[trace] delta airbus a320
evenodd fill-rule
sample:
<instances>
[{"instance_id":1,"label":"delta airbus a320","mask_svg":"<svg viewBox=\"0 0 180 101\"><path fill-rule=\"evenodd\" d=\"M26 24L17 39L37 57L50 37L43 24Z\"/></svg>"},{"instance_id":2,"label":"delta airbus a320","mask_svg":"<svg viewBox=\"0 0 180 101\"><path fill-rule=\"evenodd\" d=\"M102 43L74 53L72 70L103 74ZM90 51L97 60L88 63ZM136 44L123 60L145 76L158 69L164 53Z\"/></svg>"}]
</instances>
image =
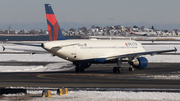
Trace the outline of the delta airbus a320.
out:
<instances>
[{"instance_id":1,"label":"delta airbus a320","mask_svg":"<svg viewBox=\"0 0 180 101\"><path fill-rule=\"evenodd\" d=\"M47 21L47 25L49 34L49 38L50 42L42 43L41 47L52 54L64 59L72 62L76 66L75 71L76 72L84 72L85 69L90 67L93 63L97 64L98 63L103 63L101 64L110 63L117 63L117 67L114 67L113 70L114 73L120 73L122 72L122 68L120 66L122 62L127 62L130 64L129 71L134 71L134 68L141 69L145 69L148 65L148 60L143 56L148 55L153 55L162 53L167 52L177 51L177 49L176 48L169 50L151 51L147 52L139 42L132 40L99 40L79 39L67 40L63 35L59 25L52 9L50 4L45 4L45 8Z\"/></svg>"}]
</instances>

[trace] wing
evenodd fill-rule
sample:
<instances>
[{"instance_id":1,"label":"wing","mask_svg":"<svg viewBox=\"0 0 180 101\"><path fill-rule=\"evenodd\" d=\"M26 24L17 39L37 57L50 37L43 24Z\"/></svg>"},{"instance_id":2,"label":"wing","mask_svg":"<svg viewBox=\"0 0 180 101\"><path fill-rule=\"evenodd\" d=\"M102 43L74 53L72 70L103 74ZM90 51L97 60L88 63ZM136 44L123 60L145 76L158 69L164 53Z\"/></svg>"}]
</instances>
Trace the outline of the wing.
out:
<instances>
[{"instance_id":1,"label":"wing","mask_svg":"<svg viewBox=\"0 0 180 101\"><path fill-rule=\"evenodd\" d=\"M35 50L27 49L23 49L9 48L5 48L3 45L2 48L3 46L3 51L5 51L7 49L11 50L22 51L32 54L43 54L50 53L48 52L44 50L45 51Z\"/></svg>"},{"instance_id":2,"label":"wing","mask_svg":"<svg viewBox=\"0 0 180 101\"><path fill-rule=\"evenodd\" d=\"M50 52L44 51L46 50L42 51L38 50L24 49L8 48L4 48L6 47L2 46L3 48L3 52L4 51L7 49L11 50L22 51L32 54L45 54ZM79 45L78 43L76 44L71 44L59 46L51 47L54 48L61 48L70 46ZM15 44L22 45L29 46L42 47L42 45L34 45L30 44L18 43L13 43Z\"/></svg>"},{"instance_id":3,"label":"wing","mask_svg":"<svg viewBox=\"0 0 180 101\"><path fill-rule=\"evenodd\" d=\"M152 51L146 52L142 52L127 54L117 56L107 57L106 60L116 59L120 59L125 58L132 59L133 61L133 59L143 55L149 55L153 56L154 55L163 53L167 52L171 52L175 51L176 53L177 50L175 46L174 49L168 50Z\"/></svg>"},{"instance_id":4,"label":"wing","mask_svg":"<svg viewBox=\"0 0 180 101\"><path fill-rule=\"evenodd\" d=\"M41 45L28 44L24 43L12 43L15 44L19 45L32 46L37 47L41 47Z\"/></svg>"}]
</instances>

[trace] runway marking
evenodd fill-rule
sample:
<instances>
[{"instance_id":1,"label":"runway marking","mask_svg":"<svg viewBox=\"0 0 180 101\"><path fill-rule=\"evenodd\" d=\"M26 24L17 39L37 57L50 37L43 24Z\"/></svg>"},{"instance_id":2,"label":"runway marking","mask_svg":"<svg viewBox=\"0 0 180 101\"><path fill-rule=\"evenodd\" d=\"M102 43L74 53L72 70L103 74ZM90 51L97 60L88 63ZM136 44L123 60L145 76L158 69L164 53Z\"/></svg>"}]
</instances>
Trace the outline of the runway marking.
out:
<instances>
[{"instance_id":1,"label":"runway marking","mask_svg":"<svg viewBox=\"0 0 180 101\"><path fill-rule=\"evenodd\" d=\"M125 75L111 74L81 74L73 73L75 74L67 73L68 74L63 73L58 76L67 76L65 75L70 76L87 76L102 77L107 77L107 76L111 78L114 77L117 79L128 78L134 78L149 79L174 79L178 80L180 77L179 75L177 76L178 75L174 76L176 75L171 76L173 75L169 76L161 75L145 75L147 76L143 75L137 75L139 76L136 75L132 76L128 75L124 76ZM56 79L61 80L59 79L63 80L61 79L67 79L63 77L62 78L60 77L48 77L50 76L57 75L55 74L41 74L39 75L35 76L39 78L50 79Z\"/></svg>"},{"instance_id":2,"label":"runway marking","mask_svg":"<svg viewBox=\"0 0 180 101\"><path fill-rule=\"evenodd\" d=\"M47 79L58 79L56 78L50 77L46 77L44 76L51 75L53 74L42 74L35 77L37 77ZM60 79L62 78L57 78Z\"/></svg>"},{"instance_id":3,"label":"runway marking","mask_svg":"<svg viewBox=\"0 0 180 101\"><path fill-rule=\"evenodd\" d=\"M66 75L76 75L79 76L77 75L82 76L114 76L114 74L63 74Z\"/></svg>"},{"instance_id":4,"label":"runway marking","mask_svg":"<svg viewBox=\"0 0 180 101\"><path fill-rule=\"evenodd\" d=\"M73 74L67 73L69 74L60 74L62 75L66 75L70 76L68 75L73 76L73 75L76 76L102 76L100 77L107 76L118 76L114 74ZM37 77L47 79L65 79L60 77L59 78L49 77L47 76L49 75L56 75L54 74L41 74L36 76Z\"/></svg>"}]
</instances>

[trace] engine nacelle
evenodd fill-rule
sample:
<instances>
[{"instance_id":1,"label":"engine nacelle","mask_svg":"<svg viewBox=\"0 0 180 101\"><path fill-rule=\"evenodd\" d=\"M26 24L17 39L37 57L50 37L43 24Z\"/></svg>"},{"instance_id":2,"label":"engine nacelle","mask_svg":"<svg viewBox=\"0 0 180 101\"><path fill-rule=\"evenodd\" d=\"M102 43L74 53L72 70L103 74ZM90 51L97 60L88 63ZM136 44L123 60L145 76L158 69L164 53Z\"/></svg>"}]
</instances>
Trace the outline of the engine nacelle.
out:
<instances>
[{"instance_id":1,"label":"engine nacelle","mask_svg":"<svg viewBox=\"0 0 180 101\"><path fill-rule=\"evenodd\" d=\"M144 57L139 57L135 59L132 64L133 67L138 69L142 69L146 68L148 64L148 60Z\"/></svg>"}]
</instances>

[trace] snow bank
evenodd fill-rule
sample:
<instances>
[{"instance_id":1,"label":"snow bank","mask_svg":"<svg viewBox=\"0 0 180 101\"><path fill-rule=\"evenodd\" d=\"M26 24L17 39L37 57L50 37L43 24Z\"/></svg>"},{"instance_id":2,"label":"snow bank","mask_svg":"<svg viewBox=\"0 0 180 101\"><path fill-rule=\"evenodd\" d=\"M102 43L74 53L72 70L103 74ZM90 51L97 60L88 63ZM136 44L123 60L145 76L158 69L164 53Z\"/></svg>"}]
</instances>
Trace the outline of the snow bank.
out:
<instances>
[{"instance_id":1,"label":"snow bank","mask_svg":"<svg viewBox=\"0 0 180 101\"><path fill-rule=\"evenodd\" d=\"M180 93L174 93L158 92L130 92L114 91L69 91L69 94L67 95L57 96L59 95L52 95L51 98L37 98L34 100L50 100L57 101L61 100L66 101L98 101L129 101L129 100L136 101L142 100L142 101L146 100L150 101L154 100L163 101L171 101L180 100Z\"/></svg>"},{"instance_id":2,"label":"snow bank","mask_svg":"<svg viewBox=\"0 0 180 101\"><path fill-rule=\"evenodd\" d=\"M180 99L180 93L175 93L157 92L140 92L116 91L70 91L69 90L68 95L60 95L62 96L56 95L56 91L51 91L52 96L48 98L40 97L40 96L42 93L42 91L27 91L28 94L34 94L33 98L31 98L31 100L44 101L44 100L49 101L57 101L61 100L66 101L103 101L101 100L106 101L145 101L143 100L148 101L179 101ZM25 94L3 94L2 96L10 97L26 96ZM39 96L36 95L38 94Z\"/></svg>"},{"instance_id":3,"label":"snow bank","mask_svg":"<svg viewBox=\"0 0 180 101\"><path fill-rule=\"evenodd\" d=\"M164 50L174 49L175 46L177 48L177 52L175 53L180 53L180 45L143 45L144 49L147 51L151 51ZM174 53L176 52L172 52L170 53Z\"/></svg>"},{"instance_id":4,"label":"snow bank","mask_svg":"<svg viewBox=\"0 0 180 101\"><path fill-rule=\"evenodd\" d=\"M0 66L0 72L43 72L41 71L45 72L48 71L46 72L53 71L64 71L69 70L75 68L75 65L71 64L73 63L68 62L65 62L61 63L55 63L49 64L46 66L40 66L42 65L38 66Z\"/></svg>"},{"instance_id":5,"label":"snow bank","mask_svg":"<svg viewBox=\"0 0 180 101\"><path fill-rule=\"evenodd\" d=\"M37 61L52 62L59 62L60 61L67 62L67 60L65 60L56 56L52 57L51 54L37 54L33 55L27 54L0 54L0 61L32 61L30 62L36 61L37 63Z\"/></svg>"},{"instance_id":6,"label":"snow bank","mask_svg":"<svg viewBox=\"0 0 180 101\"><path fill-rule=\"evenodd\" d=\"M180 55L156 55L152 56L148 55L146 57L148 60L148 62L153 63L180 63Z\"/></svg>"}]
</instances>

